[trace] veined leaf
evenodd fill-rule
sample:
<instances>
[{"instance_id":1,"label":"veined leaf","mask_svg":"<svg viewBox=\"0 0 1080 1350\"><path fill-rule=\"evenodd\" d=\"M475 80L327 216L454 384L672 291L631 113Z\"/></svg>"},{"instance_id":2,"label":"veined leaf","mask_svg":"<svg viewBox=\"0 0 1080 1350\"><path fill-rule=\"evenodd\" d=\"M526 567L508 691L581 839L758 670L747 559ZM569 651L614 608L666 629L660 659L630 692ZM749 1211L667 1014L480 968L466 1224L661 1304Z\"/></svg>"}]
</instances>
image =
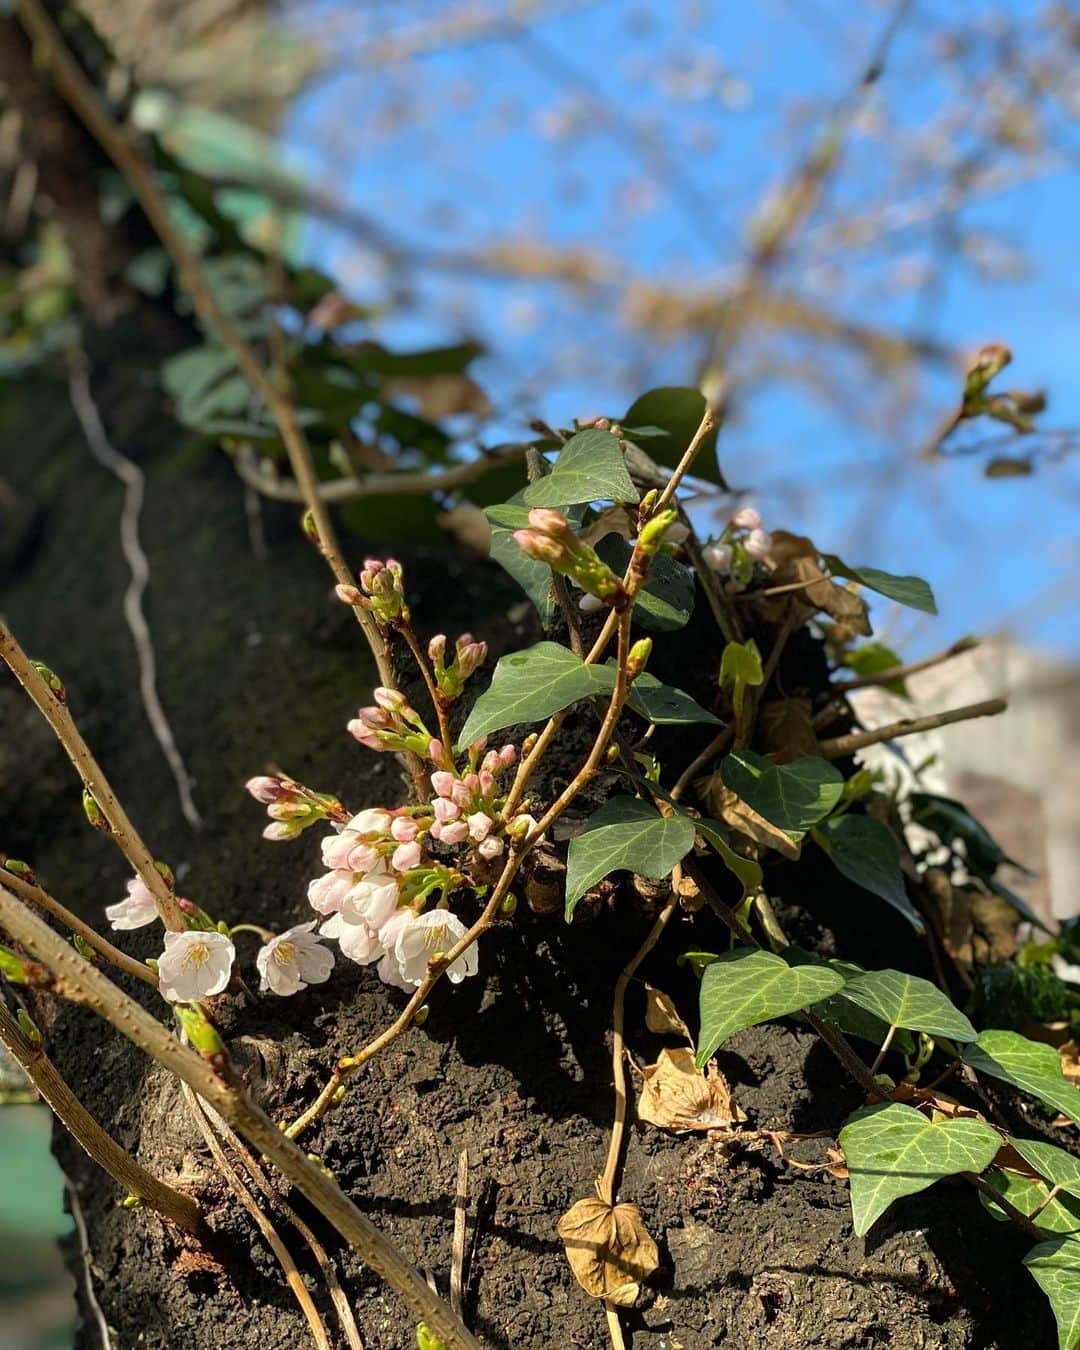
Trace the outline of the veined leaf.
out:
<instances>
[{"instance_id":1,"label":"veined leaf","mask_svg":"<svg viewBox=\"0 0 1080 1350\"><path fill-rule=\"evenodd\" d=\"M693 846L695 834L694 821L679 815L664 817L650 803L631 797L616 797L605 803L589 820L582 831L570 841L567 860L566 887L566 918L569 922L582 895L599 880L617 870L626 870L657 880L664 878Z\"/></svg>"},{"instance_id":2,"label":"veined leaf","mask_svg":"<svg viewBox=\"0 0 1080 1350\"><path fill-rule=\"evenodd\" d=\"M929 584L919 577L897 575L866 566L852 567L835 555L824 554L823 558L831 573L855 580L872 590L907 606L935 616L938 612L933 594Z\"/></svg>"},{"instance_id":3,"label":"veined leaf","mask_svg":"<svg viewBox=\"0 0 1080 1350\"><path fill-rule=\"evenodd\" d=\"M1080 1234L1080 1200L1070 1194L1060 1193L1051 1199L1051 1185L1042 1179L1029 1177L1013 1171L995 1169L987 1175L987 1182L1006 1200L1048 1234ZM985 1193L980 1193L980 1201L992 1217L1000 1221L1008 1221L1010 1216L1003 1210L997 1207Z\"/></svg>"},{"instance_id":4,"label":"veined leaf","mask_svg":"<svg viewBox=\"0 0 1080 1350\"><path fill-rule=\"evenodd\" d=\"M721 1044L737 1031L796 1011L827 998L844 986L843 976L825 967L788 965L782 958L771 953L749 948L738 948L720 956L705 969L700 990L700 1034L696 1062L702 1068Z\"/></svg>"},{"instance_id":5,"label":"veined leaf","mask_svg":"<svg viewBox=\"0 0 1080 1350\"><path fill-rule=\"evenodd\" d=\"M591 694L610 693L616 673L609 666L586 666L579 657L558 643L543 641L529 648L503 656L497 664L489 687L476 701L460 734L459 745L467 746L485 735L517 724L539 721Z\"/></svg>"},{"instance_id":6,"label":"veined leaf","mask_svg":"<svg viewBox=\"0 0 1080 1350\"><path fill-rule=\"evenodd\" d=\"M975 1041L977 1034L969 1020L935 985L924 979L895 970L866 972L847 982L838 997L854 1003L879 1017L887 1024L964 1043Z\"/></svg>"},{"instance_id":7,"label":"veined leaf","mask_svg":"<svg viewBox=\"0 0 1080 1350\"><path fill-rule=\"evenodd\" d=\"M1050 1045L1030 1040L1018 1033L1002 1030L986 1030L979 1035L977 1041L964 1050L963 1059L975 1071L993 1076L1037 1097L1056 1110L1066 1115L1076 1124L1080 1124L1080 1090L1065 1079L1057 1051Z\"/></svg>"},{"instance_id":8,"label":"veined leaf","mask_svg":"<svg viewBox=\"0 0 1080 1350\"><path fill-rule=\"evenodd\" d=\"M1049 1300L1057 1324L1059 1350L1076 1350L1080 1343L1080 1241L1071 1237L1059 1237L1035 1245L1023 1259L1023 1263Z\"/></svg>"},{"instance_id":9,"label":"veined leaf","mask_svg":"<svg viewBox=\"0 0 1080 1350\"><path fill-rule=\"evenodd\" d=\"M634 606L634 621L654 633L676 631L686 625L692 613L695 599L695 584L693 574L679 562L661 553L653 557L646 586L638 593ZM596 548L598 554L619 576L623 575L631 555L631 548L621 536L610 534L600 541Z\"/></svg>"},{"instance_id":10,"label":"veined leaf","mask_svg":"<svg viewBox=\"0 0 1080 1350\"><path fill-rule=\"evenodd\" d=\"M760 865L756 862L737 853L730 845L727 829L721 822L703 818L695 822L697 829L717 852L727 867L740 881L746 894L757 891L761 887L763 874Z\"/></svg>"},{"instance_id":11,"label":"veined leaf","mask_svg":"<svg viewBox=\"0 0 1080 1350\"><path fill-rule=\"evenodd\" d=\"M940 1179L961 1172L981 1173L993 1160L1002 1144L1001 1136L985 1122L969 1117L941 1117L931 1120L912 1107L895 1102L862 1108L850 1117L838 1137L849 1171L855 1233L862 1237L896 1199L919 1192Z\"/></svg>"},{"instance_id":12,"label":"veined leaf","mask_svg":"<svg viewBox=\"0 0 1080 1350\"><path fill-rule=\"evenodd\" d=\"M1010 1137L1011 1146L1050 1183L1080 1197L1080 1159L1057 1146L1040 1141Z\"/></svg>"},{"instance_id":13,"label":"veined leaf","mask_svg":"<svg viewBox=\"0 0 1080 1350\"><path fill-rule=\"evenodd\" d=\"M878 820L849 812L823 821L814 829L814 837L841 874L894 907L921 933L924 928L923 922L908 900L900 859L899 847L890 830Z\"/></svg>"},{"instance_id":14,"label":"veined leaf","mask_svg":"<svg viewBox=\"0 0 1080 1350\"><path fill-rule=\"evenodd\" d=\"M721 719L702 707L689 695L680 689L664 684L646 671L634 680L628 702L629 707L650 721L658 725L690 723L720 724Z\"/></svg>"},{"instance_id":15,"label":"veined leaf","mask_svg":"<svg viewBox=\"0 0 1080 1350\"><path fill-rule=\"evenodd\" d=\"M590 428L576 434L561 447L550 474L536 481L524 490L523 500L528 507L564 507L600 500L612 500L618 502L637 502L638 496L626 467L618 439L609 431Z\"/></svg>"},{"instance_id":16,"label":"veined leaf","mask_svg":"<svg viewBox=\"0 0 1080 1350\"><path fill-rule=\"evenodd\" d=\"M843 794L843 777L827 760L810 756L800 758L785 764L775 764L749 750L737 750L726 756L720 765L721 781L755 811L779 829L792 834L801 835L830 813Z\"/></svg>"}]
</instances>

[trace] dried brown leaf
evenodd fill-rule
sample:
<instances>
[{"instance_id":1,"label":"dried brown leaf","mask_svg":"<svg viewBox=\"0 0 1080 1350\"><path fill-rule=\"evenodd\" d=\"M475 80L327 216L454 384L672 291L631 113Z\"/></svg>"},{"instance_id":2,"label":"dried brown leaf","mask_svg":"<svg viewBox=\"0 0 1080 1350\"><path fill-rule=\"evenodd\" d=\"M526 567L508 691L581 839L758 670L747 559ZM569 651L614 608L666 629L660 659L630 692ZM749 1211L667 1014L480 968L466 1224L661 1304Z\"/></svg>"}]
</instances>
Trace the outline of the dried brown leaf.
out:
<instances>
[{"instance_id":1,"label":"dried brown leaf","mask_svg":"<svg viewBox=\"0 0 1080 1350\"><path fill-rule=\"evenodd\" d=\"M813 560L819 556L817 547L807 536L799 535L783 530L772 530L771 535L772 541L771 556L779 565L799 557L807 557Z\"/></svg>"},{"instance_id":2,"label":"dried brown leaf","mask_svg":"<svg viewBox=\"0 0 1080 1350\"><path fill-rule=\"evenodd\" d=\"M1070 1039L1058 1047L1058 1052L1064 1077L1075 1084L1080 1085L1080 1058L1075 1040Z\"/></svg>"},{"instance_id":3,"label":"dried brown leaf","mask_svg":"<svg viewBox=\"0 0 1080 1350\"><path fill-rule=\"evenodd\" d=\"M811 557L796 556L783 563L772 575L770 586L777 586L803 583L804 588L792 594L801 602L827 614L855 635L869 636L872 632L865 599L830 579Z\"/></svg>"},{"instance_id":4,"label":"dried brown leaf","mask_svg":"<svg viewBox=\"0 0 1080 1350\"><path fill-rule=\"evenodd\" d=\"M705 1074L695 1066L693 1049L679 1048L674 1050L662 1050L655 1064L645 1067L637 1111L639 1119L663 1129L678 1133L721 1129L745 1120L746 1116L735 1103L727 1082L711 1062Z\"/></svg>"},{"instance_id":5,"label":"dried brown leaf","mask_svg":"<svg viewBox=\"0 0 1080 1350\"><path fill-rule=\"evenodd\" d=\"M679 1014L672 999L664 992L646 983L646 1006L645 1019L647 1028L654 1033L663 1034L675 1034L685 1036L688 1040L692 1039L685 1023Z\"/></svg>"},{"instance_id":6,"label":"dried brown leaf","mask_svg":"<svg viewBox=\"0 0 1080 1350\"><path fill-rule=\"evenodd\" d=\"M805 755L815 756L819 753L818 740L813 727L812 704L806 697L794 697L762 703L758 723L765 752L776 754L778 762L784 763Z\"/></svg>"},{"instance_id":7,"label":"dried brown leaf","mask_svg":"<svg viewBox=\"0 0 1080 1350\"><path fill-rule=\"evenodd\" d=\"M646 1230L641 1208L628 1202L612 1207L597 1196L577 1201L559 1220L557 1231L564 1244L567 1259L579 1284L593 1297L608 1300L620 1306L631 1306L637 1298L640 1283L654 1273L659 1263L659 1254L655 1243Z\"/></svg>"},{"instance_id":8,"label":"dried brown leaf","mask_svg":"<svg viewBox=\"0 0 1080 1350\"><path fill-rule=\"evenodd\" d=\"M636 512L632 516L624 506L614 505L602 509L581 536L583 542L594 548L608 535L615 534L628 541L636 534Z\"/></svg>"},{"instance_id":9,"label":"dried brown leaf","mask_svg":"<svg viewBox=\"0 0 1080 1350\"><path fill-rule=\"evenodd\" d=\"M410 396L416 399L421 415L433 421L454 414L469 413L482 416L490 412L490 403L483 389L466 374L443 374L423 377L393 377L383 381L383 388L391 397Z\"/></svg>"},{"instance_id":10,"label":"dried brown leaf","mask_svg":"<svg viewBox=\"0 0 1080 1350\"><path fill-rule=\"evenodd\" d=\"M712 814L719 817L733 828L761 847L773 849L788 859L798 860L801 850L800 845L752 809L740 798L722 783L719 772L701 780L695 785L701 799L708 807Z\"/></svg>"}]
</instances>

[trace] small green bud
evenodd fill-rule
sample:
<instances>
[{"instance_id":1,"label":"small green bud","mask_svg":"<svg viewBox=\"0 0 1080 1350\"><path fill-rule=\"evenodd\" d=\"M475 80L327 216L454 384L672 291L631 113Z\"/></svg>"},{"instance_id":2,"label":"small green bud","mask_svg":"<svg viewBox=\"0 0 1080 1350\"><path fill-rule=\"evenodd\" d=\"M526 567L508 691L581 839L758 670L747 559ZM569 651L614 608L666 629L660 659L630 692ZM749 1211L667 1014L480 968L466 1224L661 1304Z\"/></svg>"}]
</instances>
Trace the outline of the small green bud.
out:
<instances>
[{"instance_id":1,"label":"small green bud","mask_svg":"<svg viewBox=\"0 0 1080 1350\"><path fill-rule=\"evenodd\" d=\"M300 518L300 528L302 532L308 539L313 544L317 547L321 547L321 541L313 513L310 508L304 512Z\"/></svg>"},{"instance_id":2,"label":"small green bud","mask_svg":"<svg viewBox=\"0 0 1080 1350\"><path fill-rule=\"evenodd\" d=\"M104 833L112 833L111 828L100 807L89 790L84 788L82 795L83 810L89 823L96 829Z\"/></svg>"},{"instance_id":3,"label":"small green bud","mask_svg":"<svg viewBox=\"0 0 1080 1350\"><path fill-rule=\"evenodd\" d=\"M0 868L17 877L31 885L35 885L37 880L36 875L31 867L24 862L0 855Z\"/></svg>"},{"instance_id":4,"label":"small green bud","mask_svg":"<svg viewBox=\"0 0 1080 1350\"><path fill-rule=\"evenodd\" d=\"M62 704L66 704L66 690L64 684L54 672L42 662L32 660L30 663L54 696Z\"/></svg>"},{"instance_id":5,"label":"small green bud","mask_svg":"<svg viewBox=\"0 0 1080 1350\"><path fill-rule=\"evenodd\" d=\"M515 913L518 906L518 899L516 895L512 893L508 893L504 898L501 904L501 911L505 916L510 916Z\"/></svg>"},{"instance_id":6,"label":"small green bud","mask_svg":"<svg viewBox=\"0 0 1080 1350\"><path fill-rule=\"evenodd\" d=\"M417 1350L447 1350L445 1342L429 1329L425 1323L420 1323L416 1331Z\"/></svg>"},{"instance_id":7,"label":"small green bud","mask_svg":"<svg viewBox=\"0 0 1080 1350\"><path fill-rule=\"evenodd\" d=\"M28 983L28 976L26 964L15 952L5 946L0 946L0 975L11 983L24 985Z\"/></svg>"},{"instance_id":8,"label":"small green bud","mask_svg":"<svg viewBox=\"0 0 1080 1350\"><path fill-rule=\"evenodd\" d=\"M226 1055L226 1047L218 1032L197 1003L174 1004L174 1011L184 1030L192 1046L206 1059L211 1061L222 1058Z\"/></svg>"},{"instance_id":9,"label":"small green bud","mask_svg":"<svg viewBox=\"0 0 1080 1350\"><path fill-rule=\"evenodd\" d=\"M341 1084L336 1090L332 1096L332 1101L334 1105L340 1104L343 1100L346 1094L346 1089L344 1084Z\"/></svg>"},{"instance_id":10,"label":"small green bud","mask_svg":"<svg viewBox=\"0 0 1080 1350\"><path fill-rule=\"evenodd\" d=\"M652 556L659 550L665 534L678 519L678 511L669 509L660 513L645 523L640 532L637 547L640 553L647 556Z\"/></svg>"},{"instance_id":11,"label":"small green bud","mask_svg":"<svg viewBox=\"0 0 1080 1350\"><path fill-rule=\"evenodd\" d=\"M162 877L171 890L175 888L175 877L172 870L166 862L159 860L154 860L154 868Z\"/></svg>"},{"instance_id":12,"label":"small green bud","mask_svg":"<svg viewBox=\"0 0 1080 1350\"><path fill-rule=\"evenodd\" d=\"M422 1027L428 1019L430 1012L430 1006L424 1003L415 1013L413 1019L413 1025L417 1027Z\"/></svg>"},{"instance_id":13,"label":"small green bud","mask_svg":"<svg viewBox=\"0 0 1080 1350\"><path fill-rule=\"evenodd\" d=\"M642 638L634 643L627 654L626 669L628 677L632 680L637 678L644 671L651 653L653 643L651 638Z\"/></svg>"},{"instance_id":14,"label":"small green bud","mask_svg":"<svg viewBox=\"0 0 1080 1350\"><path fill-rule=\"evenodd\" d=\"M42 1038L39 1029L24 1008L20 1007L17 1010L17 1018L20 1027L27 1039L34 1045L40 1045Z\"/></svg>"},{"instance_id":15,"label":"small green bud","mask_svg":"<svg viewBox=\"0 0 1080 1350\"><path fill-rule=\"evenodd\" d=\"M659 495L659 491L656 487L648 491L640 501L638 508L639 520L644 521L648 519L652 512Z\"/></svg>"},{"instance_id":16,"label":"small green bud","mask_svg":"<svg viewBox=\"0 0 1080 1350\"><path fill-rule=\"evenodd\" d=\"M72 939L73 944L78 952L84 959L96 963L100 960L99 953L83 938L79 935L75 934Z\"/></svg>"},{"instance_id":17,"label":"small green bud","mask_svg":"<svg viewBox=\"0 0 1080 1350\"><path fill-rule=\"evenodd\" d=\"M135 1209L140 1207L142 1203L141 1197L130 1191L121 1202L121 1206L126 1209Z\"/></svg>"}]
</instances>

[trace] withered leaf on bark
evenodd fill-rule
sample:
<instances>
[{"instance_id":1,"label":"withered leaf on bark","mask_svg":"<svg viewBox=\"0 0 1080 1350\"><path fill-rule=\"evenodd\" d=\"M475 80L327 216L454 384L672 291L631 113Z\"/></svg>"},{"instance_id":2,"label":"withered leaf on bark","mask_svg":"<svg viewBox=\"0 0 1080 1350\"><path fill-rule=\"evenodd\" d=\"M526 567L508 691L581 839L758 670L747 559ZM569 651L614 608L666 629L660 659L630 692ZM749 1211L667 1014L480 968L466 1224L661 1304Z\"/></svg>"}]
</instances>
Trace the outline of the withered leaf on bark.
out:
<instances>
[{"instance_id":1,"label":"withered leaf on bark","mask_svg":"<svg viewBox=\"0 0 1080 1350\"><path fill-rule=\"evenodd\" d=\"M675 1034L683 1036L688 1040L692 1039L685 1023L679 1014L672 999L664 992L646 983L646 1006L645 1019L647 1028L654 1033L663 1034Z\"/></svg>"},{"instance_id":2,"label":"withered leaf on bark","mask_svg":"<svg viewBox=\"0 0 1080 1350\"><path fill-rule=\"evenodd\" d=\"M770 581L771 586L804 583L804 589L793 594L804 603L827 614L855 635L869 636L872 632L865 599L830 579L811 557L800 556L791 558L775 570Z\"/></svg>"},{"instance_id":3,"label":"withered leaf on bark","mask_svg":"<svg viewBox=\"0 0 1080 1350\"><path fill-rule=\"evenodd\" d=\"M630 1202L611 1206L597 1196L579 1200L560 1219L556 1230L564 1243L567 1259L578 1282L592 1297L609 1300L620 1306L629 1307L636 1301L640 1285L658 1268L659 1256L656 1244L646 1230L641 1210Z\"/></svg>"},{"instance_id":4,"label":"withered leaf on bark","mask_svg":"<svg viewBox=\"0 0 1080 1350\"><path fill-rule=\"evenodd\" d=\"M765 752L775 754L778 762L785 763L805 755L815 756L819 753L818 739L814 731L811 701L804 696L770 700L761 705L758 723Z\"/></svg>"},{"instance_id":5,"label":"withered leaf on bark","mask_svg":"<svg viewBox=\"0 0 1080 1350\"><path fill-rule=\"evenodd\" d=\"M695 786L701 799L713 814L760 846L773 849L788 859L796 860L800 857L801 845L756 812L722 782L718 772L698 781Z\"/></svg>"},{"instance_id":6,"label":"withered leaf on bark","mask_svg":"<svg viewBox=\"0 0 1080 1350\"><path fill-rule=\"evenodd\" d=\"M744 1121L746 1117L736 1104L726 1081L712 1062L705 1073L696 1067L693 1049L679 1048L674 1050L662 1049L656 1063L646 1068L637 1110L639 1119L663 1129L678 1133L719 1129Z\"/></svg>"}]
</instances>

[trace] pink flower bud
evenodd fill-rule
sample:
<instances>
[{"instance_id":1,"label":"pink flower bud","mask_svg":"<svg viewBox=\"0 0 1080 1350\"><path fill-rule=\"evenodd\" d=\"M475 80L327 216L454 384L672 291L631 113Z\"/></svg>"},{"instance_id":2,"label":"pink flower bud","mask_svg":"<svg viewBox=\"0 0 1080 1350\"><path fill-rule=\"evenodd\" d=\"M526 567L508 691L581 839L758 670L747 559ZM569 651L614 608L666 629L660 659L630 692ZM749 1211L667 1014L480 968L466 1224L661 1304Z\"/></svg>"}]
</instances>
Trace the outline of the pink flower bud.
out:
<instances>
[{"instance_id":1,"label":"pink flower bud","mask_svg":"<svg viewBox=\"0 0 1080 1350\"><path fill-rule=\"evenodd\" d=\"M420 844L416 841L400 844L392 856L391 865L396 871L404 872L418 865L421 861L422 853Z\"/></svg>"},{"instance_id":2,"label":"pink flower bud","mask_svg":"<svg viewBox=\"0 0 1080 1350\"><path fill-rule=\"evenodd\" d=\"M465 787L469 793L474 793L479 789L480 783L478 775L474 772L470 772L464 776L463 782ZM476 743L476 745L482 745L481 741ZM486 743L486 737L483 742Z\"/></svg>"},{"instance_id":3,"label":"pink flower bud","mask_svg":"<svg viewBox=\"0 0 1080 1350\"><path fill-rule=\"evenodd\" d=\"M268 776L257 776L248 780L245 786L246 791L257 801L264 804L272 803L280 797L284 790L284 785L276 778Z\"/></svg>"},{"instance_id":4,"label":"pink flower bud","mask_svg":"<svg viewBox=\"0 0 1080 1350\"><path fill-rule=\"evenodd\" d=\"M186 898L180 897L177 901L179 908L184 912L190 914L194 914L198 912L198 908L194 902Z\"/></svg>"},{"instance_id":5,"label":"pink flower bud","mask_svg":"<svg viewBox=\"0 0 1080 1350\"><path fill-rule=\"evenodd\" d=\"M303 827L302 823L297 821L273 821L265 827L262 833L262 837L270 841L283 841L297 837L302 831Z\"/></svg>"},{"instance_id":6,"label":"pink flower bud","mask_svg":"<svg viewBox=\"0 0 1080 1350\"><path fill-rule=\"evenodd\" d=\"M453 774L441 769L430 776L432 786L437 795L442 798L449 798L454 790L457 780Z\"/></svg>"},{"instance_id":7,"label":"pink flower bud","mask_svg":"<svg viewBox=\"0 0 1080 1350\"><path fill-rule=\"evenodd\" d=\"M746 506L739 509L732 518L731 523L737 529L755 530L761 527L761 518L759 512L752 507Z\"/></svg>"},{"instance_id":8,"label":"pink flower bud","mask_svg":"<svg viewBox=\"0 0 1080 1350\"><path fill-rule=\"evenodd\" d=\"M443 824L439 838L445 844L456 844L464 842L468 835L468 827L464 820L456 820L450 823Z\"/></svg>"},{"instance_id":9,"label":"pink flower bud","mask_svg":"<svg viewBox=\"0 0 1080 1350\"><path fill-rule=\"evenodd\" d=\"M504 768L512 766L516 761L517 755L516 748L511 744L505 744L499 751L499 757L500 763Z\"/></svg>"},{"instance_id":10,"label":"pink flower bud","mask_svg":"<svg viewBox=\"0 0 1080 1350\"><path fill-rule=\"evenodd\" d=\"M363 843L358 843L348 850L346 857L346 864L347 870L365 873L375 866L380 856L378 849L371 845Z\"/></svg>"},{"instance_id":11,"label":"pink flower bud","mask_svg":"<svg viewBox=\"0 0 1080 1350\"><path fill-rule=\"evenodd\" d=\"M513 533L514 540L525 554L533 559L553 566L563 561L566 556L566 551L558 541L535 530L521 529Z\"/></svg>"},{"instance_id":12,"label":"pink flower bud","mask_svg":"<svg viewBox=\"0 0 1080 1350\"><path fill-rule=\"evenodd\" d=\"M447 641L446 635L440 634L432 638L428 646L427 653L430 660L436 665L443 664L444 660Z\"/></svg>"},{"instance_id":13,"label":"pink flower bud","mask_svg":"<svg viewBox=\"0 0 1080 1350\"><path fill-rule=\"evenodd\" d=\"M417 837L418 827L416 821L409 817L400 816L393 819L390 828L390 833L395 840L400 843L410 843Z\"/></svg>"},{"instance_id":14,"label":"pink flower bud","mask_svg":"<svg viewBox=\"0 0 1080 1350\"><path fill-rule=\"evenodd\" d=\"M733 550L730 545L721 543L714 543L707 546L703 551L703 558L710 569L719 573L725 573L730 570L733 557Z\"/></svg>"},{"instance_id":15,"label":"pink flower bud","mask_svg":"<svg viewBox=\"0 0 1080 1350\"><path fill-rule=\"evenodd\" d=\"M477 842L482 842L489 834L493 824L492 818L483 812L476 812L468 817L467 822L470 836Z\"/></svg>"},{"instance_id":16,"label":"pink flower bud","mask_svg":"<svg viewBox=\"0 0 1080 1350\"><path fill-rule=\"evenodd\" d=\"M504 850L504 840L497 836L489 835L479 844L478 851L481 856L488 860L492 860L500 856Z\"/></svg>"},{"instance_id":17,"label":"pink flower bud","mask_svg":"<svg viewBox=\"0 0 1080 1350\"><path fill-rule=\"evenodd\" d=\"M480 767L481 775L485 774L492 775L498 772L499 766L499 759L498 752L494 750L490 750L485 754Z\"/></svg>"},{"instance_id":18,"label":"pink flower bud","mask_svg":"<svg viewBox=\"0 0 1080 1350\"><path fill-rule=\"evenodd\" d=\"M411 710L407 698L400 691L378 686L373 692L373 696L377 705L386 712L394 714L402 714Z\"/></svg>"},{"instance_id":19,"label":"pink flower bud","mask_svg":"<svg viewBox=\"0 0 1080 1350\"><path fill-rule=\"evenodd\" d=\"M486 799L490 797L495 786L495 779L493 774L488 771L482 771L479 776L480 792L482 797Z\"/></svg>"},{"instance_id":20,"label":"pink flower bud","mask_svg":"<svg viewBox=\"0 0 1080 1350\"><path fill-rule=\"evenodd\" d=\"M534 529L543 532L557 535L562 532L569 529L569 523L565 515L555 508L531 508L528 515L529 526Z\"/></svg>"},{"instance_id":21,"label":"pink flower bud","mask_svg":"<svg viewBox=\"0 0 1080 1350\"><path fill-rule=\"evenodd\" d=\"M350 584L339 583L335 587L335 594L342 603L353 607L366 605L365 598L358 588Z\"/></svg>"},{"instance_id":22,"label":"pink flower bud","mask_svg":"<svg viewBox=\"0 0 1080 1350\"><path fill-rule=\"evenodd\" d=\"M437 738L432 738L428 745L427 752L427 756L430 762L437 764L443 761L444 747L442 741Z\"/></svg>"},{"instance_id":23,"label":"pink flower bud","mask_svg":"<svg viewBox=\"0 0 1080 1350\"><path fill-rule=\"evenodd\" d=\"M752 559L759 560L764 559L772 549L772 539L769 533L761 529L754 529L747 537L744 544L747 553Z\"/></svg>"},{"instance_id":24,"label":"pink flower bud","mask_svg":"<svg viewBox=\"0 0 1080 1350\"><path fill-rule=\"evenodd\" d=\"M467 806L472 796L472 792L465 781L459 779L454 782L451 794L452 799L459 807L463 807Z\"/></svg>"},{"instance_id":25,"label":"pink flower bud","mask_svg":"<svg viewBox=\"0 0 1080 1350\"><path fill-rule=\"evenodd\" d=\"M432 807L436 820L442 824L446 824L458 818L461 812L460 806L452 800L442 797L437 797L432 803Z\"/></svg>"}]
</instances>

